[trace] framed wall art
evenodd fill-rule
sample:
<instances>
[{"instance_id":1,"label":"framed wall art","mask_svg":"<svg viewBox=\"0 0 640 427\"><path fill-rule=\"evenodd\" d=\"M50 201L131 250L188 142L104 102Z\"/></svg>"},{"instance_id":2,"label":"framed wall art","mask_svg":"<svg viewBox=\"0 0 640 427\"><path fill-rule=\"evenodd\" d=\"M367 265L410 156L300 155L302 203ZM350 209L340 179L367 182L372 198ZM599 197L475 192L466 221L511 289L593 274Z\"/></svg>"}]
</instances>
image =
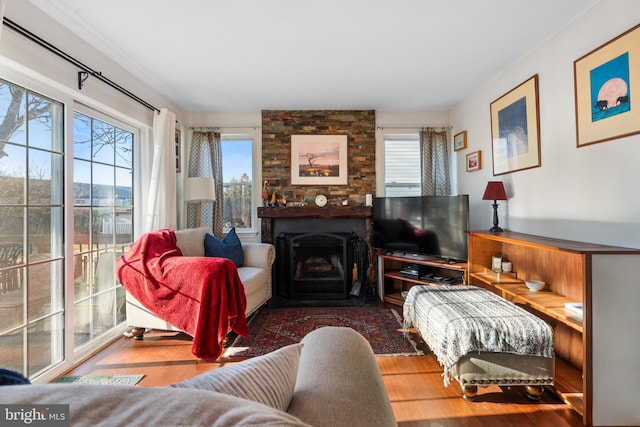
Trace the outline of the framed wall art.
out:
<instances>
[{"instance_id":1,"label":"framed wall art","mask_svg":"<svg viewBox=\"0 0 640 427\"><path fill-rule=\"evenodd\" d=\"M457 151L463 149L467 147L467 131L463 131L453 136L455 137L454 138L454 151Z\"/></svg>"},{"instance_id":2,"label":"framed wall art","mask_svg":"<svg viewBox=\"0 0 640 427\"><path fill-rule=\"evenodd\" d=\"M480 170L482 167L482 162L481 151L476 151L466 155L466 171L469 172Z\"/></svg>"},{"instance_id":3,"label":"framed wall art","mask_svg":"<svg viewBox=\"0 0 640 427\"><path fill-rule=\"evenodd\" d=\"M574 61L574 78L577 142L578 147L640 133L640 97L633 98L632 88L640 92L640 24L582 57Z\"/></svg>"},{"instance_id":4,"label":"framed wall art","mask_svg":"<svg viewBox=\"0 0 640 427\"><path fill-rule=\"evenodd\" d=\"M538 75L536 74L518 86L496 100L490 104L491 118L492 152L493 160L493 176L541 166L540 146L538 84Z\"/></svg>"},{"instance_id":5,"label":"framed wall art","mask_svg":"<svg viewBox=\"0 0 640 427\"><path fill-rule=\"evenodd\" d=\"M291 185L347 185L348 181L347 150L348 141L346 135L291 135Z\"/></svg>"},{"instance_id":6,"label":"framed wall art","mask_svg":"<svg viewBox=\"0 0 640 427\"><path fill-rule=\"evenodd\" d=\"M180 173L181 171L181 131L177 128L175 131L175 153L176 159L175 157L176 165L176 173Z\"/></svg>"}]
</instances>

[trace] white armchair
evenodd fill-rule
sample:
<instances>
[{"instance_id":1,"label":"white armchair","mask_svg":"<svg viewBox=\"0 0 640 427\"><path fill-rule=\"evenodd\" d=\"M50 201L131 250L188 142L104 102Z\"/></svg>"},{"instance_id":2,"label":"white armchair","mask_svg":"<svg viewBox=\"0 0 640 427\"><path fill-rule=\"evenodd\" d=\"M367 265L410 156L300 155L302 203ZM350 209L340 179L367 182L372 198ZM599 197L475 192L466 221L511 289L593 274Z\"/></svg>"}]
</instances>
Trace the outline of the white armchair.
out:
<instances>
[{"instance_id":1,"label":"white armchair","mask_svg":"<svg viewBox=\"0 0 640 427\"><path fill-rule=\"evenodd\" d=\"M272 266L275 260L275 249L272 244L262 243L242 243L244 262L242 266L238 268L239 277L244 287L247 303L245 313L247 317L269 301L272 296ZM167 322L159 318L127 292L126 301L127 324L134 328L133 335L141 340L143 329L153 329L179 331L179 329ZM211 227L201 227L175 231L177 244L184 256L205 256L204 241L206 233L212 233Z\"/></svg>"}]
</instances>

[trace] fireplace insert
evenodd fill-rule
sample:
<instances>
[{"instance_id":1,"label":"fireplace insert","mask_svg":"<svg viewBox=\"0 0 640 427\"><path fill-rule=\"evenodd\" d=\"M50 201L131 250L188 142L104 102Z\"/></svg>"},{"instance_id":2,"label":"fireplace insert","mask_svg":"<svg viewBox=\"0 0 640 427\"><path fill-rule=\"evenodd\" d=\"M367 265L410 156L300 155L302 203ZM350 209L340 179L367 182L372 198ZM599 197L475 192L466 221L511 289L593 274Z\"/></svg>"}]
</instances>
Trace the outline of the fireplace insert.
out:
<instances>
[{"instance_id":1,"label":"fireplace insert","mask_svg":"<svg viewBox=\"0 0 640 427\"><path fill-rule=\"evenodd\" d=\"M347 299L352 285L353 274L356 263L354 259L354 245L359 239L356 233L282 233L277 237L276 247L278 260L276 288L279 295L286 298L301 300L328 299Z\"/></svg>"}]
</instances>

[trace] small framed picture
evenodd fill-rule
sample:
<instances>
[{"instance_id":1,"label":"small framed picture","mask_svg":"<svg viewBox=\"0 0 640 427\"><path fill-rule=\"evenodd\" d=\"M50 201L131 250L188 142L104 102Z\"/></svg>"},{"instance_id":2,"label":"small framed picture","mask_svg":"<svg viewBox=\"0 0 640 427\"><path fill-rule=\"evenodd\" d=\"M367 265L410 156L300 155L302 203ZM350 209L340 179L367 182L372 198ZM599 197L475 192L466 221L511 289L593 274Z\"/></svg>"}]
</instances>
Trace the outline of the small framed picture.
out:
<instances>
[{"instance_id":1,"label":"small framed picture","mask_svg":"<svg viewBox=\"0 0 640 427\"><path fill-rule=\"evenodd\" d=\"M476 151L466 155L466 171L469 172L480 170L482 167L482 162L481 151Z\"/></svg>"},{"instance_id":2,"label":"small framed picture","mask_svg":"<svg viewBox=\"0 0 640 427\"><path fill-rule=\"evenodd\" d=\"M467 147L467 131L462 131L454 136L454 151L458 151Z\"/></svg>"}]
</instances>

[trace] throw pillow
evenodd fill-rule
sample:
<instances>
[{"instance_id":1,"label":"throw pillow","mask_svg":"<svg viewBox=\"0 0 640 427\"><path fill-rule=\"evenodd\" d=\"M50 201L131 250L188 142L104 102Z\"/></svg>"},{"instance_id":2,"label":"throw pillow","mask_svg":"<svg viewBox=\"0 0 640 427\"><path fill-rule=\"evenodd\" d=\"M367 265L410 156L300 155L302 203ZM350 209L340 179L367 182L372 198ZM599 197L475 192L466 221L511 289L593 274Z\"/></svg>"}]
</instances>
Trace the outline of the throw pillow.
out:
<instances>
[{"instance_id":1,"label":"throw pillow","mask_svg":"<svg viewBox=\"0 0 640 427\"><path fill-rule=\"evenodd\" d=\"M178 383L171 384L170 387L203 389L219 392L264 404L280 410L286 411L291 401L297 376L300 355L303 344L297 343L282 348L262 356L255 357L235 364L221 367Z\"/></svg>"},{"instance_id":2,"label":"throw pillow","mask_svg":"<svg viewBox=\"0 0 640 427\"><path fill-rule=\"evenodd\" d=\"M222 241L216 237L208 233L205 236L205 240L204 244L205 248L205 256L212 257L218 257L227 258L233 261L236 267L241 267L244 262L244 254L240 240L234 228L232 228Z\"/></svg>"}]
</instances>

